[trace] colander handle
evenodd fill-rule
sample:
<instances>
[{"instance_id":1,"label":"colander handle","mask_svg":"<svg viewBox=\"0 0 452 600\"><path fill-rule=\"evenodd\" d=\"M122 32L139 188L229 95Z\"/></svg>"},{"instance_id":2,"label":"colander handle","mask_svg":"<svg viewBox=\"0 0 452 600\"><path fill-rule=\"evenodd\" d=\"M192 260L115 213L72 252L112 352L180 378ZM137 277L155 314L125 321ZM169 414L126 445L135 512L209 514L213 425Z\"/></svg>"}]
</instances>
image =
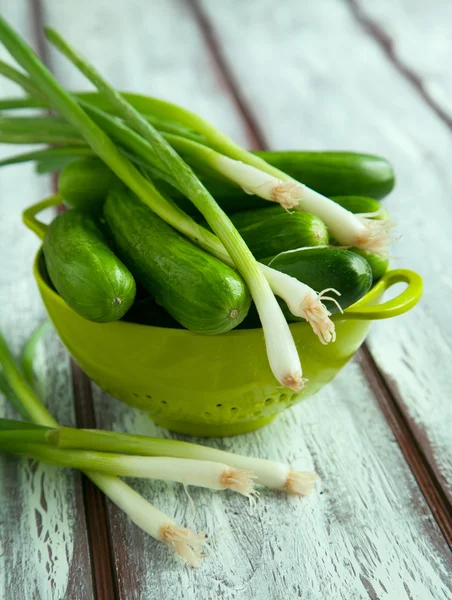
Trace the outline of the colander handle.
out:
<instances>
[{"instance_id":1,"label":"colander handle","mask_svg":"<svg viewBox=\"0 0 452 600\"><path fill-rule=\"evenodd\" d=\"M23 211L22 216L23 223L31 230L43 241L48 225L40 221L36 217L37 214L50 207L55 206L61 203L61 199L58 195L54 195L29 207Z\"/></svg>"},{"instance_id":2,"label":"colander handle","mask_svg":"<svg viewBox=\"0 0 452 600\"><path fill-rule=\"evenodd\" d=\"M423 286L423 281L420 275L413 271L406 269L388 270L384 275L368 294L355 304L344 311L344 316L348 319L355 319L368 320L385 319L397 316L406 312L416 305L422 296ZM375 304L384 292L395 284L400 282L407 283L408 287L404 290L396 297L380 304Z\"/></svg>"}]
</instances>

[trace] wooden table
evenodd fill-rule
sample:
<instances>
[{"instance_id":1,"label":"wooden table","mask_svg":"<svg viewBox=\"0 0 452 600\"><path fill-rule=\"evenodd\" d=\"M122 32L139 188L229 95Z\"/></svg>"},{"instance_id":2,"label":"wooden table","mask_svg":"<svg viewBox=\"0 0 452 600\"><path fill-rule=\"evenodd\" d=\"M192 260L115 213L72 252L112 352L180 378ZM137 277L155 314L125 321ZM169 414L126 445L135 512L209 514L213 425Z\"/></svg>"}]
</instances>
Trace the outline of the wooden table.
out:
<instances>
[{"instance_id":1,"label":"wooden table","mask_svg":"<svg viewBox=\"0 0 452 600\"><path fill-rule=\"evenodd\" d=\"M403 317L374 325L366 346L325 391L282 415L273 425L246 436L208 442L217 447L284 460L295 460L298 466L317 469L323 480L311 497L303 500L265 493L255 513L250 516L242 499L233 495L192 490L197 510L194 527L212 533L211 554L196 571L176 561L168 549L140 532L81 475L8 457L0 458L0 597L5 600L116 600L216 600L350 600L355 599L440 600L451 599L448 508L451 494L452 326L450 304L452 289L452 35L452 3L447 0L317 0L215 0L29 0L0 0L1 13L30 40L64 84L75 89L87 87L82 77L42 41L41 23L53 24L81 49L117 87L169 99L203 114L238 141L253 148L347 149L382 154L393 162L398 176L397 189L385 203L404 235L396 247L394 264L412 268L423 274L426 291L421 305ZM25 165L0 171L0 327L17 351L45 313L31 274L32 256L39 244L20 222L21 209L49 193L50 181ZM38 365L43 393L53 414L63 423L169 436L143 414L126 407L88 382L53 334L40 348ZM135 482L138 490L182 523L191 521L191 509L182 488L162 483ZM0 95L18 94L12 85L0 80ZM14 413L0 397L0 411L9 417ZM1 147L2 156L18 149Z\"/></svg>"}]
</instances>

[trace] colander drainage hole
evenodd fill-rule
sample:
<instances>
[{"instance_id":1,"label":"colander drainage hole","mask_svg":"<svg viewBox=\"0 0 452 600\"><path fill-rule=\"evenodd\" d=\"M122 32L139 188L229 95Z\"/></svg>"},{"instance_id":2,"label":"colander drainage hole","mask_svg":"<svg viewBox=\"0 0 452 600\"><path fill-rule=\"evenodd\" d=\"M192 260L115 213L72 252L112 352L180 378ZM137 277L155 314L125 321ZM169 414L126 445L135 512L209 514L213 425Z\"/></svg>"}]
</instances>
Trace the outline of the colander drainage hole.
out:
<instances>
[{"instance_id":1,"label":"colander drainage hole","mask_svg":"<svg viewBox=\"0 0 452 600\"><path fill-rule=\"evenodd\" d=\"M204 416L209 417L210 417L213 415L209 412L204 412Z\"/></svg>"},{"instance_id":2,"label":"colander drainage hole","mask_svg":"<svg viewBox=\"0 0 452 600\"><path fill-rule=\"evenodd\" d=\"M152 399L152 396L148 394L146 394L146 398L151 399Z\"/></svg>"},{"instance_id":3,"label":"colander drainage hole","mask_svg":"<svg viewBox=\"0 0 452 600\"><path fill-rule=\"evenodd\" d=\"M223 405L221 404L217 404L216 407L218 408L222 408Z\"/></svg>"},{"instance_id":4,"label":"colander drainage hole","mask_svg":"<svg viewBox=\"0 0 452 600\"><path fill-rule=\"evenodd\" d=\"M280 395L280 402L285 402L288 398L288 394L284 393Z\"/></svg>"},{"instance_id":5,"label":"colander drainage hole","mask_svg":"<svg viewBox=\"0 0 452 600\"><path fill-rule=\"evenodd\" d=\"M139 394L135 392L133 394L134 397L138 398L139 396Z\"/></svg>"},{"instance_id":6,"label":"colander drainage hole","mask_svg":"<svg viewBox=\"0 0 452 600\"><path fill-rule=\"evenodd\" d=\"M166 405L167 405L167 401L163 400L162 399L161 404Z\"/></svg>"},{"instance_id":7,"label":"colander drainage hole","mask_svg":"<svg viewBox=\"0 0 452 600\"><path fill-rule=\"evenodd\" d=\"M272 398L268 398L265 400L265 404L268 405L272 404L274 401L274 399Z\"/></svg>"},{"instance_id":8,"label":"colander drainage hole","mask_svg":"<svg viewBox=\"0 0 452 600\"><path fill-rule=\"evenodd\" d=\"M230 411L233 412L233 411L237 411L237 407L231 407Z\"/></svg>"}]
</instances>

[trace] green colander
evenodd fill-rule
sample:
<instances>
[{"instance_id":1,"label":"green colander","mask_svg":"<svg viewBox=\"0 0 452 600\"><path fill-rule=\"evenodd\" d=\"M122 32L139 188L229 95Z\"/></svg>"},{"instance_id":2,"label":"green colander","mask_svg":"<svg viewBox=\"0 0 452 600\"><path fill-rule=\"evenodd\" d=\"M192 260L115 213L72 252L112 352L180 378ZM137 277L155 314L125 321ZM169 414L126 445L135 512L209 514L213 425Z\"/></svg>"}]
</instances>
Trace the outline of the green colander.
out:
<instances>
[{"instance_id":1,"label":"green colander","mask_svg":"<svg viewBox=\"0 0 452 600\"><path fill-rule=\"evenodd\" d=\"M71 309L49 284L41 248L37 254L34 265L34 275L48 313L61 339L75 360L93 381L110 394L130 405L146 411L157 424L176 432L200 436L228 436L252 431L270 422L280 412L315 393L332 380L363 343L372 320L391 318L405 313L419 301L422 293L422 279L417 273L405 269L389 270L375 286L359 301L334 318L338 341L323 346L307 323L297 323L289 325L302 360L304 376L309 380L308 386L298 394L279 384L269 368L262 329L236 330L216 336L205 336L185 330L155 327L120 321L100 324L86 320ZM398 282L408 283L408 287L395 298L380 304L385 291ZM42 226L29 209L23 219L34 230L42 235Z\"/></svg>"}]
</instances>

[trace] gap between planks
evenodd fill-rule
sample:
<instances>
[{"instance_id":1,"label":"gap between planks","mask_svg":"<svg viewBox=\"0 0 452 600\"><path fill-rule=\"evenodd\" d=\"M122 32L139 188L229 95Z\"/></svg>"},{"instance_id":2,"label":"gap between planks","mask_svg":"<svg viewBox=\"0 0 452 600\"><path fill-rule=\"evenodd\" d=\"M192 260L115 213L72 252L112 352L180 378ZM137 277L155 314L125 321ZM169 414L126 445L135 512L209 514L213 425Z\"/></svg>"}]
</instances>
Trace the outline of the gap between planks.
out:
<instances>
[{"instance_id":1,"label":"gap between planks","mask_svg":"<svg viewBox=\"0 0 452 600\"><path fill-rule=\"evenodd\" d=\"M92 575L96 600L118 600L120 595L113 565L113 555L110 529L105 496L86 476L82 474L81 481L88 541L92 570ZM79 428L96 428L92 391L90 380L71 357L71 371L76 422ZM41 0L29 0L36 44L39 56L49 69L51 68L47 44L43 34L45 18ZM52 176L53 191L56 192L56 178Z\"/></svg>"},{"instance_id":2,"label":"gap between planks","mask_svg":"<svg viewBox=\"0 0 452 600\"><path fill-rule=\"evenodd\" d=\"M390 35L385 31L383 27L370 16L365 11L360 5L359 0L344 0L348 5L353 16L361 28L379 45L386 56L395 68L406 79L407 79L422 99L437 115L446 125L452 131L452 119L430 95L427 91L421 76L406 65L399 58L394 48L394 43Z\"/></svg>"},{"instance_id":3,"label":"gap between planks","mask_svg":"<svg viewBox=\"0 0 452 600\"><path fill-rule=\"evenodd\" d=\"M404 415L400 406L402 401L377 365L368 347L365 343L358 354L358 362L390 427L410 469L447 543L452 549L452 533L451 506L438 478L432 469L412 429L409 421ZM197 0L185 0L192 11L204 38L206 46L222 81L243 120L249 138L250 146L253 150L266 150L268 145L250 106L244 98L224 56L209 19ZM434 101L426 92L421 77L401 63L395 54L391 38L361 10L357 0L346 0L355 18L370 36L374 38L383 49L386 55L400 73L407 78L431 109L452 129L452 120Z\"/></svg>"}]
</instances>

